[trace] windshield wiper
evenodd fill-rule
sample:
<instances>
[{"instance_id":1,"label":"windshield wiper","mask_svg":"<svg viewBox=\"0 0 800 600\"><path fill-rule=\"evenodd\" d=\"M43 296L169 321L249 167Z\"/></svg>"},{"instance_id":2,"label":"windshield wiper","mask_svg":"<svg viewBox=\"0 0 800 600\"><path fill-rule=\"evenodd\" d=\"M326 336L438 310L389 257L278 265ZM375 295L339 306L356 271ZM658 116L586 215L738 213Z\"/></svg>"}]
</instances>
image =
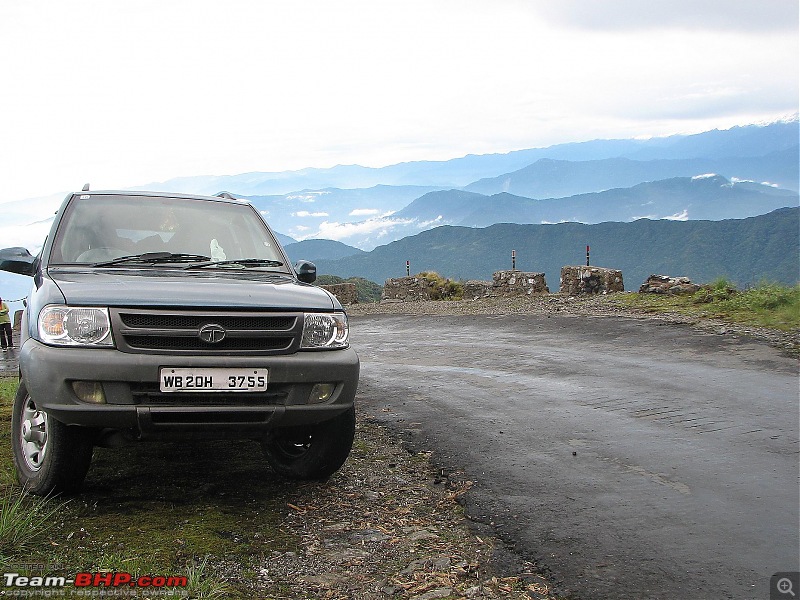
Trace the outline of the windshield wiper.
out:
<instances>
[{"instance_id":1,"label":"windshield wiper","mask_svg":"<svg viewBox=\"0 0 800 600\"><path fill-rule=\"evenodd\" d=\"M94 267L103 267L126 263L141 263L152 264L177 262L175 263L206 261L210 261L210 257L202 255L182 253L160 252L147 252L142 254L123 256L111 260L94 263L89 266Z\"/></svg>"},{"instance_id":2,"label":"windshield wiper","mask_svg":"<svg viewBox=\"0 0 800 600\"><path fill-rule=\"evenodd\" d=\"M222 266L264 267L278 267L283 266L284 263L276 260L252 258L245 259L240 259L216 261L211 260L189 265L185 269L203 268L211 266L215 267Z\"/></svg>"}]
</instances>

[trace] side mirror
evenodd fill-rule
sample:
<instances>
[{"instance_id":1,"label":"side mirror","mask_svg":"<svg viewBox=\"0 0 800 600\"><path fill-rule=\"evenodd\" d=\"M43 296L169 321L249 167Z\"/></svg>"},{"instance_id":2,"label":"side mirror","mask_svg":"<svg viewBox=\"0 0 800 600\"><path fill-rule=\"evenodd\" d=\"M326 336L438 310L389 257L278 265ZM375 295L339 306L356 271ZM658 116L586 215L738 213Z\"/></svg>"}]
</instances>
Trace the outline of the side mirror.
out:
<instances>
[{"instance_id":1,"label":"side mirror","mask_svg":"<svg viewBox=\"0 0 800 600\"><path fill-rule=\"evenodd\" d=\"M294 267L298 278L301 282L312 284L316 279L316 266L312 262L301 260L296 262Z\"/></svg>"},{"instance_id":2,"label":"side mirror","mask_svg":"<svg viewBox=\"0 0 800 600\"><path fill-rule=\"evenodd\" d=\"M31 255L27 249L20 247L13 247L0 250L0 270L6 271L23 275L34 276L36 269L36 264L37 258Z\"/></svg>"}]
</instances>

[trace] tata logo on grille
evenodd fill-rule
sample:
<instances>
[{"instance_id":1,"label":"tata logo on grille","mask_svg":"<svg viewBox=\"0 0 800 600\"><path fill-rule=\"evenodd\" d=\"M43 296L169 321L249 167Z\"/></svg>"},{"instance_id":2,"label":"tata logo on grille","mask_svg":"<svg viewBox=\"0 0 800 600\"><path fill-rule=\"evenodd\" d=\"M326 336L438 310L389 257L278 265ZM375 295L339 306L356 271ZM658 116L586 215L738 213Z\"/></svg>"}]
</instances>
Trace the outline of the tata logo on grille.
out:
<instances>
[{"instance_id":1,"label":"tata logo on grille","mask_svg":"<svg viewBox=\"0 0 800 600\"><path fill-rule=\"evenodd\" d=\"M198 337L204 342L211 344L215 344L221 342L226 336L226 331L220 324L206 324L199 329Z\"/></svg>"}]
</instances>

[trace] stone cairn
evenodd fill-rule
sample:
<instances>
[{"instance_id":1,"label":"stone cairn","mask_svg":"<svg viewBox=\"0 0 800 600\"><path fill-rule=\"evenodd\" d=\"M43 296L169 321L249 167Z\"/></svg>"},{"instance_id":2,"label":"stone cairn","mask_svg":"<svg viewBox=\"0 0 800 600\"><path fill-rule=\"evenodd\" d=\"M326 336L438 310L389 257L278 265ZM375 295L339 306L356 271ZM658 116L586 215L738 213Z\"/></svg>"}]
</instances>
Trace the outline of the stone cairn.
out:
<instances>
[{"instance_id":1,"label":"stone cairn","mask_svg":"<svg viewBox=\"0 0 800 600\"><path fill-rule=\"evenodd\" d=\"M640 286L639 293L648 293L674 295L687 294L693 294L700 290L701 286L693 283L688 277L671 277L663 275L650 275L646 281Z\"/></svg>"},{"instance_id":2,"label":"stone cairn","mask_svg":"<svg viewBox=\"0 0 800 600\"><path fill-rule=\"evenodd\" d=\"M602 294L624 291L622 272L618 270L587 266L566 266L561 268L560 285L560 293L572 296L591 294Z\"/></svg>"},{"instance_id":3,"label":"stone cairn","mask_svg":"<svg viewBox=\"0 0 800 600\"><path fill-rule=\"evenodd\" d=\"M343 305L355 304L358 303L357 294L357 289L355 283L340 283L342 284L321 285L320 287L332 293L339 301Z\"/></svg>"}]
</instances>

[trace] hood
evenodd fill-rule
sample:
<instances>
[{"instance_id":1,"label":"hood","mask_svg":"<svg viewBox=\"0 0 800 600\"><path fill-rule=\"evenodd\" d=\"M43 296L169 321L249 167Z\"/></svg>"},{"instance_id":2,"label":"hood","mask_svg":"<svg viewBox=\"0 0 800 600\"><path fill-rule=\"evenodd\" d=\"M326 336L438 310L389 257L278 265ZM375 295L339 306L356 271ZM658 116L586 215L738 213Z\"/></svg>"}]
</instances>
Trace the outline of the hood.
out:
<instances>
[{"instance_id":1,"label":"hood","mask_svg":"<svg viewBox=\"0 0 800 600\"><path fill-rule=\"evenodd\" d=\"M150 268L134 270L126 269L74 269L60 268L49 270L48 274L61 290L68 304L127 307L187 307L298 310L329 310L342 307L328 292L315 286L299 283L290 276L253 272L233 271L229 273L169 270Z\"/></svg>"}]
</instances>

